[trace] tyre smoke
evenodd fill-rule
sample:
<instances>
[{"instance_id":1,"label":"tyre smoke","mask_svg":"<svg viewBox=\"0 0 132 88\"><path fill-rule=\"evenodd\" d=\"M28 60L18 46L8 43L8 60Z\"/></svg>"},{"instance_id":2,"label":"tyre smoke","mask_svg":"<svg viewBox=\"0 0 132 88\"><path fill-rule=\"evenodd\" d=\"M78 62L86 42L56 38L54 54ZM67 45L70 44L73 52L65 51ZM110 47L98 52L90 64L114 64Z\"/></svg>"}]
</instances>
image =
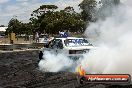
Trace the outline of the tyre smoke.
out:
<instances>
[{"instance_id":1,"label":"tyre smoke","mask_svg":"<svg viewBox=\"0 0 132 88\"><path fill-rule=\"evenodd\" d=\"M132 1L130 0L125 0L121 5L113 9L113 11L112 15L102 20L101 19L99 20L95 23L91 23L89 27L87 29L85 33L86 34L88 38L92 38L96 46L98 46L99 47L95 50L91 50L89 53L89 54L84 55L84 59L81 62L82 66L90 73L109 73L120 74L118 73L127 74L131 74L132 76L132 63L131 65L132 59L132 45L131 47L132 41L132 24L131 26L132 20Z\"/></svg>"},{"instance_id":2,"label":"tyre smoke","mask_svg":"<svg viewBox=\"0 0 132 88\"><path fill-rule=\"evenodd\" d=\"M122 73L123 74L131 74L132 76L132 63L131 65L132 59L132 35L132 9L132 1L130 0L122 0L123 3L113 9L112 14L107 17L106 15L104 20L100 19L95 23L90 23L90 24L87 29L86 28L85 34L91 41L94 45L98 47L94 50L90 50L90 52L84 55L84 58L79 60L78 62L75 62L70 59L64 54L52 54L48 52L45 52L44 56L45 60L41 60L39 63L39 66L40 70L54 72L63 71L72 67L74 69L76 65L73 63L77 63L79 65L77 66L82 65L82 66L87 72L88 73L106 73L110 74L111 73L118 74Z\"/></svg>"},{"instance_id":3,"label":"tyre smoke","mask_svg":"<svg viewBox=\"0 0 132 88\"><path fill-rule=\"evenodd\" d=\"M45 58L39 62L39 68L41 71L56 72L60 71L71 70L72 64L73 66L73 61L71 60L64 54L63 53L59 54L52 53L47 51L48 52L44 52L43 58Z\"/></svg>"}]
</instances>

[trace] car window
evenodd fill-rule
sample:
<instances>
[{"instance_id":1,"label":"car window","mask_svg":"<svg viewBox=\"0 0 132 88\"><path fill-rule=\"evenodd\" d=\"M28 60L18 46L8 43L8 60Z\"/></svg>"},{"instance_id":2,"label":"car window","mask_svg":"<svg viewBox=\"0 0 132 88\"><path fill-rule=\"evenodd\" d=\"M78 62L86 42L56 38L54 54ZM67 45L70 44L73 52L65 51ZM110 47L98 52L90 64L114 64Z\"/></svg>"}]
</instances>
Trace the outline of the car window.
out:
<instances>
[{"instance_id":1,"label":"car window","mask_svg":"<svg viewBox=\"0 0 132 88\"><path fill-rule=\"evenodd\" d=\"M49 45L49 48L56 49L63 49L63 44L61 39L55 39L51 41Z\"/></svg>"},{"instance_id":2,"label":"car window","mask_svg":"<svg viewBox=\"0 0 132 88\"><path fill-rule=\"evenodd\" d=\"M82 46L87 46L91 44L85 39L66 39L64 42L67 47Z\"/></svg>"},{"instance_id":3,"label":"car window","mask_svg":"<svg viewBox=\"0 0 132 88\"><path fill-rule=\"evenodd\" d=\"M59 49L63 49L63 44L61 39L58 43L58 47Z\"/></svg>"}]
</instances>

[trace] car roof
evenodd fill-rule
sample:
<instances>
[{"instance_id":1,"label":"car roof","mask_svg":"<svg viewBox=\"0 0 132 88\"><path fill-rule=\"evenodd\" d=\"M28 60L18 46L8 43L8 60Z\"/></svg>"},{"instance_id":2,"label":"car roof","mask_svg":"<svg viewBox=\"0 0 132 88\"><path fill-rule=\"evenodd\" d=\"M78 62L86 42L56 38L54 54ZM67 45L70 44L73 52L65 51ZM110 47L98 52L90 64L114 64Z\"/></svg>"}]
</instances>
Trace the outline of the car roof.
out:
<instances>
[{"instance_id":1,"label":"car roof","mask_svg":"<svg viewBox=\"0 0 132 88\"><path fill-rule=\"evenodd\" d=\"M57 39L63 39L61 40L70 39L84 39L84 38L72 37L68 37L66 38L54 38Z\"/></svg>"},{"instance_id":2,"label":"car roof","mask_svg":"<svg viewBox=\"0 0 132 88\"><path fill-rule=\"evenodd\" d=\"M65 38L53 38L55 39L59 39L63 41L67 39L84 39L86 38L82 38L74 37L69 37Z\"/></svg>"}]
</instances>

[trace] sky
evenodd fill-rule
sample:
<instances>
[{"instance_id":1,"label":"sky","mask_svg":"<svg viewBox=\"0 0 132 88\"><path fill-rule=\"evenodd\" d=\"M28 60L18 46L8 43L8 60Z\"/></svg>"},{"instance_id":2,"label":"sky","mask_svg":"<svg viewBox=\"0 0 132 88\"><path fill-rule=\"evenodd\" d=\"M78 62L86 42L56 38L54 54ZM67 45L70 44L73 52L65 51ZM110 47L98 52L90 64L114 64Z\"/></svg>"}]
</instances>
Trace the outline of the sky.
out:
<instances>
[{"instance_id":1,"label":"sky","mask_svg":"<svg viewBox=\"0 0 132 88\"><path fill-rule=\"evenodd\" d=\"M30 15L32 12L33 11L38 8L39 8L39 6L46 4L53 4L58 6L60 8L58 9L63 9L68 6L70 6L74 7L75 11L79 11L79 9L78 4L81 3L82 0L0 0L0 25L4 25L7 26L10 19L14 17L15 17L19 20L23 22L29 22Z\"/></svg>"}]
</instances>

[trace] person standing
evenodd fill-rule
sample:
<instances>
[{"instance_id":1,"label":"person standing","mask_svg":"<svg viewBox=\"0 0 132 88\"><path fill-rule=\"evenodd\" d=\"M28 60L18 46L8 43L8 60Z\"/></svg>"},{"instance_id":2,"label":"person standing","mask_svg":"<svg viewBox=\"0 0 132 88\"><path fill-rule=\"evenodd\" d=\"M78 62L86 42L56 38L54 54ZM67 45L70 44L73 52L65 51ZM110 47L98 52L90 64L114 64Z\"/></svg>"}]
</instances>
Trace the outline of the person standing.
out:
<instances>
[{"instance_id":1,"label":"person standing","mask_svg":"<svg viewBox=\"0 0 132 88\"><path fill-rule=\"evenodd\" d=\"M39 41L39 35L37 31L35 36L36 40L36 43L40 42Z\"/></svg>"}]
</instances>

